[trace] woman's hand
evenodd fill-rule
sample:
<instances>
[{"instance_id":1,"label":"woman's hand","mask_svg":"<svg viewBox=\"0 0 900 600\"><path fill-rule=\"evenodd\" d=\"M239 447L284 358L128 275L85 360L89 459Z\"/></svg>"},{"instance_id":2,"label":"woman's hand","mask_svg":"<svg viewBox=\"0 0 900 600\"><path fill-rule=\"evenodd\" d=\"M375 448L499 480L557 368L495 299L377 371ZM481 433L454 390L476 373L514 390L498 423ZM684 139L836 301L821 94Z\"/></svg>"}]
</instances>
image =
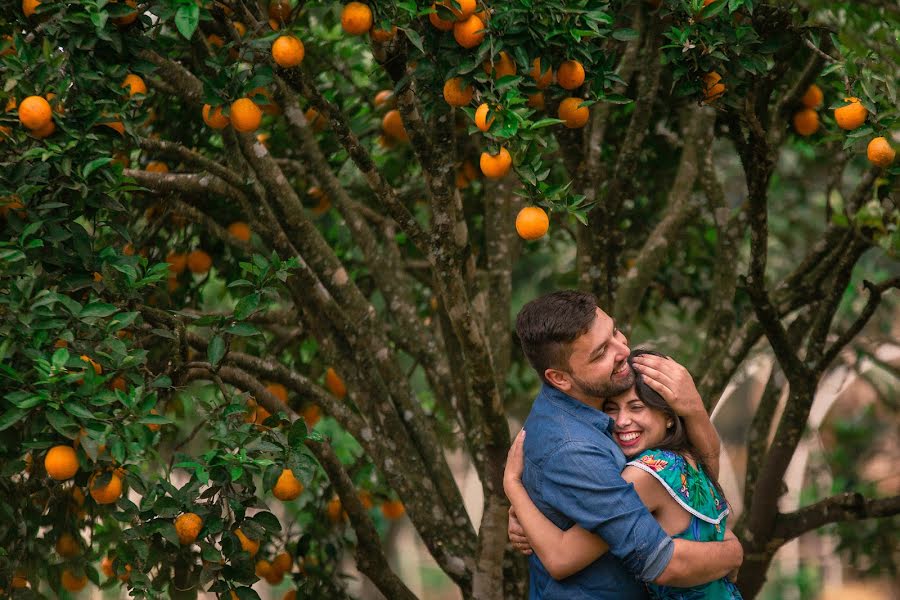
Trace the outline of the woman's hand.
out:
<instances>
[{"instance_id":1,"label":"woman's hand","mask_svg":"<svg viewBox=\"0 0 900 600\"><path fill-rule=\"evenodd\" d=\"M503 478L504 488L509 498L511 486L522 486L521 480L524 467L524 453L523 449L526 430L522 429L515 439L508 453L506 465Z\"/></svg>"}]
</instances>

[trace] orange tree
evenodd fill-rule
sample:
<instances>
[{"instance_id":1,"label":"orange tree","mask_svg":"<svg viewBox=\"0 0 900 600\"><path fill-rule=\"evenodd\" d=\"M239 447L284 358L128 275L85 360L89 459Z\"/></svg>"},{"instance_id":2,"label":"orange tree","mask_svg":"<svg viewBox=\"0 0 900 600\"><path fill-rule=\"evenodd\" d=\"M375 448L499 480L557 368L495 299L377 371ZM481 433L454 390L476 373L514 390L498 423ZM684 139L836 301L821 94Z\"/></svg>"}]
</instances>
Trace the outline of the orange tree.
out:
<instances>
[{"instance_id":1,"label":"orange tree","mask_svg":"<svg viewBox=\"0 0 900 600\"><path fill-rule=\"evenodd\" d=\"M752 355L773 352L779 363L751 425L744 516L737 526L748 552L740 582L748 599L759 590L775 550L786 541L829 523L896 515L899 498L866 496L862 487L844 489L794 512L778 511L782 477L802 435L817 382L896 288L897 216L891 130L897 128L895 14L886 6L834 7L833 3L761 4L748 0L416 2L250 2L2 0L1 236L0 585L21 598L91 585L127 586L134 596L193 596L199 588L236 598L255 598L254 581L291 582L301 597L341 597L347 594L336 572L342 552L354 550L359 569L390 599L413 595L387 563L381 537L386 520L408 516L436 562L467 598L521 597L524 565L508 549L501 474L510 438L507 417L532 396L536 382L511 339L511 316L522 302L539 291L574 285L593 291L621 325L648 336L670 333L668 348L688 363L710 408ZM462 448L480 477L484 500L476 528L444 455ZM775 410L782 387L790 388L785 410Z\"/></svg>"}]
</instances>

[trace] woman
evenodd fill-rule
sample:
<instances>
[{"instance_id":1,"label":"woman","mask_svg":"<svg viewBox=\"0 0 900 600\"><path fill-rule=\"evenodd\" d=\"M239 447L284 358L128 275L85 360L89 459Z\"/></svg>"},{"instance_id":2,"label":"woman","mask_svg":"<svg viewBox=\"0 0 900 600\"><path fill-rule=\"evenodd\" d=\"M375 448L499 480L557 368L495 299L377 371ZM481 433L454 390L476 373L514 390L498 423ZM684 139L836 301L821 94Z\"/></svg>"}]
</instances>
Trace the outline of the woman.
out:
<instances>
[{"instance_id":1,"label":"woman","mask_svg":"<svg viewBox=\"0 0 900 600\"><path fill-rule=\"evenodd\" d=\"M723 539L728 508L724 495L715 478L718 472L718 453L702 456L688 439L683 421L657 392L650 388L638 373L633 389L604 401L603 409L615 422L614 438L629 460L622 474L623 479L634 484L637 493L664 530L672 537L698 541L719 541ZM576 525L566 531L561 530L541 513L530 499L521 481L524 466L523 447L525 433L524 429L517 437L510 451L504 476L504 487L532 547L551 576L558 580L576 573L593 562L609 548L600 537ZM653 598L659 599L700 600L741 599L734 583L724 578L699 586L680 588L648 584ZM641 354L658 354L641 350L633 352L628 361Z\"/></svg>"}]
</instances>

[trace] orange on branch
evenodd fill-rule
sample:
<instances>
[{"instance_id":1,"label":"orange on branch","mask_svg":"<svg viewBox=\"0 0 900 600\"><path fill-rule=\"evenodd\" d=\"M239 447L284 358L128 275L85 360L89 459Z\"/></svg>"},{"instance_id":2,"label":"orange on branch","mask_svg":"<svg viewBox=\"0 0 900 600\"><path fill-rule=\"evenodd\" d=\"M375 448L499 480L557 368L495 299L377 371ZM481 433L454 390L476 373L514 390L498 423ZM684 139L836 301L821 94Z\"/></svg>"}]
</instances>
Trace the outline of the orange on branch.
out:
<instances>
[{"instance_id":1,"label":"orange on branch","mask_svg":"<svg viewBox=\"0 0 900 600\"><path fill-rule=\"evenodd\" d=\"M320 132L324 130L327 125L327 119L314 108L310 107L304 114L305 118L313 132Z\"/></svg>"},{"instance_id":2,"label":"orange on branch","mask_svg":"<svg viewBox=\"0 0 900 600\"><path fill-rule=\"evenodd\" d=\"M455 107L460 107L468 105L471 101L474 93L474 90L471 84L466 84L461 77L455 77L446 81L443 87L443 97L448 104Z\"/></svg>"},{"instance_id":3,"label":"orange on branch","mask_svg":"<svg viewBox=\"0 0 900 600\"><path fill-rule=\"evenodd\" d=\"M127 388L127 383L123 376L118 376L109 383L109 389L119 391L126 392Z\"/></svg>"},{"instance_id":4,"label":"orange on branch","mask_svg":"<svg viewBox=\"0 0 900 600\"><path fill-rule=\"evenodd\" d=\"M381 505L381 512L387 519L396 520L402 517L405 513L405 508L402 502L398 500L390 500Z\"/></svg>"},{"instance_id":5,"label":"orange on branch","mask_svg":"<svg viewBox=\"0 0 900 600\"><path fill-rule=\"evenodd\" d=\"M564 121L566 127L571 129L584 127L589 119L590 113L589 108L585 106L579 106L585 101L581 98L571 97L565 99L560 103L558 111L558 118Z\"/></svg>"},{"instance_id":6,"label":"orange on branch","mask_svg":"<svg viewBox=\"0 0 900 600\"><path fill-rule=\"evenodd\" d=\"M381 29L373 29L369 32L372 38L375 42L384 43L389 41L395 37L398 30L397 25L392 25L391 29L387 30Z\"/></svg>"},{"instance_id":7,"label":"orange on branch","mask_svg":"<svg viewBox=\"0 0 900 600\"><path fill-rule=\"evenodd\" d=\"M535 206L529 206L521 209L516 218L515 225L517 232L523 239L531 241L536 240L544 236L548 230L549 226L549 218L546 212L542 208Z\"/></svg>"},{"instance_id":8,"label":"orange on branch","mask_svg":"<svg viewBox=\"0 0 900 600\"><path fill-rule=\"evenodd\" d=\"M128 95L131 97L137 94L142 94L146 95L147 89L145 82L140 76L133 74L127 74L120 87L127 88Z\"/></svg>"},{"instance_id":9,"label":"orange on branch","mask_svg":"<svg viewBox=\"0 0 900 600\"><path fill-rule=\"evenodd\" d=\"M251 557L255 557L260 547L260 542L249 538L244 534L240 528L234 530L235 536L239 539L242 550L249 553Z\"/></svg>"},{"instance_id":10,"label":"orange on branch","mask_svg":"<svg viewBox=\"0 0 900 600\"><path fill-rule=\"evenodd\" d=\"M193 274L204 274L208 272L212 265L212 259L210 255L203 250L197 249L188 254L187 259L187 267Z\"/></svg>"},{"instance_id":11,"label":"orange on branch","mask_svg":"<svg viewBox=\"0 0 900 600\"><path fill-rule=\"evenodd\" d=\"M167 164L161 161L151 161L146 165L145 170L149 172L160 173L168 173L169 171Z\"/></svg>"},{"instance_id":12,"label":"orange on branch","mask_svg":"<svg viewBox=\"0 0 900 600\"><path fill-rule=\"evenodd\" d=\"M442 31L448 31L452 30L454 26L454 22L452 21L442 19L437 13L436 4L432 4L432 8L433 12L429 14L429 20L434 27Z\"/></svg>"},{"instance_id":13,"label":"orange on branch","mask_svg":"<svg viewBox=\"0 0 900 600\"><path fill-rule=\"evenodd\" d=\"M313 428L321 420L321 410L318 405L310 404L303 409L301 414L308 428Z\"/></svg>"},{"instance_id":14,"label":"orange on branch","mask_svg":"<svg viewBox=\"0 0 900 600\"><path fill-rule=\"evenodd\" d=\"M245 133L254 131L259 127L262 117L262 110L250 99L245 97L237 100L232 103L230 110L230 117L233 128L238 131Z\"/></svg>"},{"instance_id":15,"label":"orange on branch","mask_svg":"<svg viewBox=\"0 0 900 600\"><path fill-rule=\"evenodd\" d=\"M115 573L113 565L113 560L109 556L105 556L101 562L101 571L108 577L114 577Z\"/></svg>"},{"instance_id":16,"label":"orange on branch","mask_svg":"<svg viewBox=\"0 0 900 600\"><path fill-rule=\"evenodd\" d=\"M87 576L85 575L77 576L68 569L64 569L61 574L60 583L61 585L66 591L74 593L83 589L87 583Z\"/></svg>"},{"instance_id":17,"label":"orange on branch","mask_svg":"<svg viewBox=\"0 0 900 600\"><path fill-rule=\"evenodd\" d=\"M807 108L814 109L819 107L823 103L824 97L822 90L815 84L811 84L801 98L801 103Z\"/></svg>"},{"instance_id":18,"label":"orange on branch","mask_svg":"<svg viewBox=\"0 0 900 600\"><path fill-rule=\"evenodd\" d=\"M55 124L51 119L45 126L38 129L33 130L30 132L32 136L38 139L44 139L48 137L53 134L56 130Z\"/></svg>"},{"instance_id":19,"label":"orange on branch","mask_svg":"<svg viewBox=\"0 0 900 600\"><path fill-rule=\"evenodd\" d=\"M512 165L512 157L505 147L501 147L499 151L495 156L487 152L482 153L480 159L480 167L483 174L487 177L493 179L498 179L504 177L509 171Z\"/></svg>"},{"instance_id":20,"label":"orange on branch","mask_svg":"<svg viewBox=\"0 0 900 600\"><path fill-rule=\"evenodd\" d=\"M207 36L207 43L211 46L222 48L225 44L224 39L220 36L216 34L211 34Z\"/></svg>"},{"instance_id":21,"label":"orange on branch","mask_svg":"<svg viewBox=\"0 0 900 600\"><path fill-rule=\"evenodd\" d=\"M138 18L138 14L137 10L134 10L125 15L111 19L114 24L121 28L125 27L133 23ZM125 0L125 4L130 7L136 9L137 5L135 0ZM109 4L114 4L116 0L114 0Z\"/></svg>"},{"instance_id":22,"label":"orange on branch","mask_svg":"<svg viewBox=\"0 0 900 600\"><path fill-rule=\"evenodd\" d=\"M284 68L291 68L301 64L305 56L305 49L301 40L294 36L290 35L284 35L278 37L272 45L272 54L273 58L278 65Z\"/></svg>"},{"instance_id":23,"label":"orange on branch","mask_svg":"<svg viewBox=\"0 0 900 600\"><path fill-rule=\"evenodd\" d=\"M375 94L374 98L373 103L376 109L388 106L393 102L393 92L390 90L382 90Z\"/></svg>"},{"instance_id":24,"label":"orange on branch","mask_svg":"<svg viewBox=\"0 0 900 600\"><path fill-rule=\"evenodd\" d=\"M793 125L796 132L802 136L809 136L815 133L819 128L819 118L817 112L810 108L804 108L793 115Z\"/></svg>"},{"instance_id":25,"label":"orange on branch","mask_svg":"<svg viewBox=\"0 0 900 600\"><path fill-rule=\"evenodd\" d=\"M187 512L177 517L174 524L179 540L179 542L182 546L189 545L195 542L203 526L203 519L198 515L191 512Z\"/></svg>"},{"instance_id":26,"label":"orange on branch","mask_svg":"<svg viewBox=\"0 0 900 600\"><path fill-rule=\"evenodd\" d=\"M879 136L871 140L867 146L867 158L873 165L884 168L892 164L895 158L896 152L884 136Z\"/></svg>"},{"instance_id":27,"label":"orange on branch","mask_svg":"<svg viewBox=\"0 0 900 600\"><path fill-rule=\"evenodd\" d=\"M187 266L187 255L180 253L171 253L167 256L166 261L169 265L169 270L171 274L177 275L183 273Z\"/></svg>"},{"instance_id":28,"label":"orange on branch","mask_svg":"<svg viewBox=\"0 0 900 600\"><path fill-rule=\"evenodd\" d=\"M341 22L343 30L347 33L353 35L362 35L368 32L372 28L373 22L373 16L371 8L367 5L360 2L350 2L344 6L341 16Z\"/></svg>"},{"instance_id":29,"label":"orange on branch","mask_svg":"<svg viewBox=\"0 0 900 600\"><path fill-rule=\"evenodd\" d=\"M489 75L494 74L494 79L499 79L505 76L514 75L517 73L517 65L510 55L506 51L501 51L493 61L485 61L482 66L485 73Z\"/></svg>"},{"instance_id":30,"label":"orange on branch","mask_svg":"<svg viewBox=\"0 0 900 600\"><path fill-rule=\"evenodd\" d=\"M274 568L276 568L284 573L287 573L291 571L293 564L293 559L290 553L286 552L282 552L273 559L272 564Z\"/></svg>"},{"instance_id":31,"label":"orange on branch","mask_svg":"<svg viewBox=\"0 0 900 600\"><path fill-rule=\"evenodd\" d=\"M246 223L238 221L230 224L227 229L230 234L242 241L249 242L251 238L251 232L250 228Z\"/></svg>"},{"instance_id":32,"label":"orange on branch","mask_svg":"<svg viewBox=\"0 0 900 600\"><path fill-rule=\"evenodd\" d=\"M95 473L91 478L89 482L89 492L92 498L99 504L103 505L115 503L121 497L122 491L122 480L120 476L117 472L113 472L105 485L101 485L97 479L100 474Z\"/></svg>"},{"instance_id":33,"label":"orange on branch","mask_svg":"<svg viewBox=\"0 0 900 600\"><path fill-rule=\"evenodd\" d=\"M29 96L22 101L18 106L19 121L26 127L31 130L38 130L44 128L51 122L52 114L52 110L48 101L44 98L40 96Z\"/></svg>"},{"instance_id":34,"label":"orange on branch","mask_svg":"<svg viewBox=\"0 0 900 600\"><path fill-rule=\"evenodd\" d=\"M467 18L454 24L453 29L454 38L460 46L468 49L476 47L481 43L485 36L485 25L478 16L472 15Z\"/></svg>"},{"instance_id":35,"label":"orange on branch","mask_svg":"<svg viewBox=\"0 0 900 600\"><path fill-rule=\"evenodd\" d=\"M541 68L541 59L538 57L533 60L530 75L534 79L536 87L539 89L545 89L552 84L554 76L553 70L549 67L543 72Z\"/></svg>"},{"instance_id":36,"label":"orange on branch","mask_svg":"<svg viewBox=\"0 0 900 600\"><path fill-rule=\"evenodd\" d=\"M404 125L400 114L398 110L394 109L387 112L382 120L382 127L385 134L398 141L408 142L409 138Z\"/></svg>"},{"instance_id":37,"label":"orange on branch","mask_svg":"<svg viewBox=\"0 0 900 600\"><path fill-rule=\"evenodd\" d=\"M266 390L267 390L282 402L287 404L288 400L288 392L287 388L283 385L279 383L273 383L266 386Z\"/></svg>"},{"instance_id":38,"label":"orange on branch","mask_svg":"<svg viewBox=\"0 0 900 600\"><path fill-rule=\"evenodd\" d=\"M326 371L325 380L326 387L330 393L342 400L346 396L347 392L346 386L341 378L333 368L329 367Z\"/></svg>"},{"instance_id":39,"label":"orange on branch","mask_svg":"<svg viewBox=\"0 0 900 600\"><path fill-rule=\"evenodd\" d=\"M78 462L76 452L72 446L59 445L51 448L45 456L44 465L48 475L52 478L59 481L68 479L74 476L78 470Z\"/></svg>"},{"instance_id":40,"label":"orange on branch","mask_svg":"<svg viewBox=\"0 0 900 600\"><path fill-rule=\"evenodd\" d=\"M22 0L22 10L26 18L31 17L36 12L36 8L41 4L40 0Z\"/></svg>"},{"instance_id":41,"label":"orange on branch","mask_svg":"<svg viewBox=\"0 0 900 600\"><path fill-rule=\"evenodd\" d=\"M492 115L488 121L488 115L490 111L490 106L486 103L482 103L476 110L474 120L477 128L483 132L487 132L496 118Z\"/></svg>"},{"instance_id":42,"label":"orange on branch","mask_svg":"<svg viewBox=\"0 0 900 600\"><path fill-rule=\"evenodd\" d=\"M711 103L721 97L726 92L726 87L724 83L721 83L722 78L717 72L713 71L704 75L703 80L703 88L704 96L703 103L707 104Z\"/></svg>"},{"instance_id":43,"label":"orange on branch","mask_svg":"<svg viewBox=\"0 0 900 600\"><path fill-rule=\"evenodd\" d=\"M120 121L107 121L100 124L112 129L117 132L121 135L124 135L125 131L124 124Z\"/></svg>"},{"instance_id":44,"label":"orange on branch","mask_svg":"<svg viewBox=\"0 0 900 600\"><path fill-rule=\"evenodd\" d=\"M55 545L55 550L61 557L69 559L78 556L81 550L80 544L76 540L70 533L64 533L59 536Z\"/></svg>"},{"instance_id":45,"label":"orange on branch","mask_svg":"<svg viewBox=\"0 0 900 600\"><path fill-rule=\"evenodd\" d=\"M867 109L861 103L858 98L852 97L843 98L847 104L834 110L834 117L839 127L845 130L852 130L861 126L866 120L868 113Z\"/></svg>"},{"instance_id":46,"label":"orange on branch","mask_svg":"<svg viewBox=\"0 0 900 600\"><path fill-rule=\"evenodd\" d=\"M205 123L210 127L214 129L222 129L231 123L229 117L223 114L221 106L213 107L208 104L204 104L202 111L202 116Z\"/></svg>"},{"instance_id":47,"label":"orange on branch","mask_svg":"<svg viewBox=\"0 0 900 600\"><path fill-rule=\"evenodd\" d=\"M459 4L459 8L455 7L453 0L445 0L442 4L449 9L456 19L458 21L463 21L475 13L477 7L476 0L455 0Z\"/></svg>"},{"instance_id":48,"label":"orange on branch","mask_svg":"<svg viewBox=\"0 0 900 600\"><path fill-rule=\"evenodd\" d=\"M303 491L304 487L300 481L296 479L291 469L284 469L278 478L272 490L274 496L281 501L290 501L296 499Z\"/></svg>"},{"instance_id":49,"label":"orange on branch","mask_svg":"<svg viewBox=\"0 0 900 600\"><path fill-rule=\"evenodd\" d=\"M567 60L558 67L556 75L557 83L565 89L570 90L576 89L582 85L585 79L585 72L581 62L574 60Z\"/></svg>"},{"instance_id":50,"label":"orange on branch","mask_svg":"<svg viewBox=\"0 0 900 600\"><path fill-rule=\"evenodd\" d=\"M333 523L337 524L342 522L346 514L343 510L341 502L339 498L335 497L330 500L326 506L326 513L329 520Z\"/></svg>"},{"instance_id":51,"label":"orange on branch","mask_svg":"<svg viewBox=\"0 0 900 600\"><path fill-rule=\"evenodd\" d=\"M539 110L543 110L545 107L545 100L543 92L537 92L537 93L529 95L528 96L527 106L534 109Z\"/></svg>"}]
</instances>

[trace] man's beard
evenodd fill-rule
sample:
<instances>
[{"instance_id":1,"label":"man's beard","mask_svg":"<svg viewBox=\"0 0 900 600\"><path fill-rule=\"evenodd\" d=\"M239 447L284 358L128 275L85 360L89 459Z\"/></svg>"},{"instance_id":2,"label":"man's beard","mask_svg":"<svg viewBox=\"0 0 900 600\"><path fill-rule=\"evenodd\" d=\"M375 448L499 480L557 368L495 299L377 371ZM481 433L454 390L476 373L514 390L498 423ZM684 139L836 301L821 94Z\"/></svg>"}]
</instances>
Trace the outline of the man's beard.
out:
<instances>
[{"instance_id":1,"label":"man's beard","mask_svg":"<svg viewBox=\"0 0 900 600\"><path fill-rule=\"evenodd\" d=\"M582 380L572 373L569 374L573 381L580 389L585 394L592 397L603 398L609 398L625 392L635 384L635 371L628 365L628 374L617 381L610 381L603 383L595 383Z\"/></svg>"}]
</instances>

